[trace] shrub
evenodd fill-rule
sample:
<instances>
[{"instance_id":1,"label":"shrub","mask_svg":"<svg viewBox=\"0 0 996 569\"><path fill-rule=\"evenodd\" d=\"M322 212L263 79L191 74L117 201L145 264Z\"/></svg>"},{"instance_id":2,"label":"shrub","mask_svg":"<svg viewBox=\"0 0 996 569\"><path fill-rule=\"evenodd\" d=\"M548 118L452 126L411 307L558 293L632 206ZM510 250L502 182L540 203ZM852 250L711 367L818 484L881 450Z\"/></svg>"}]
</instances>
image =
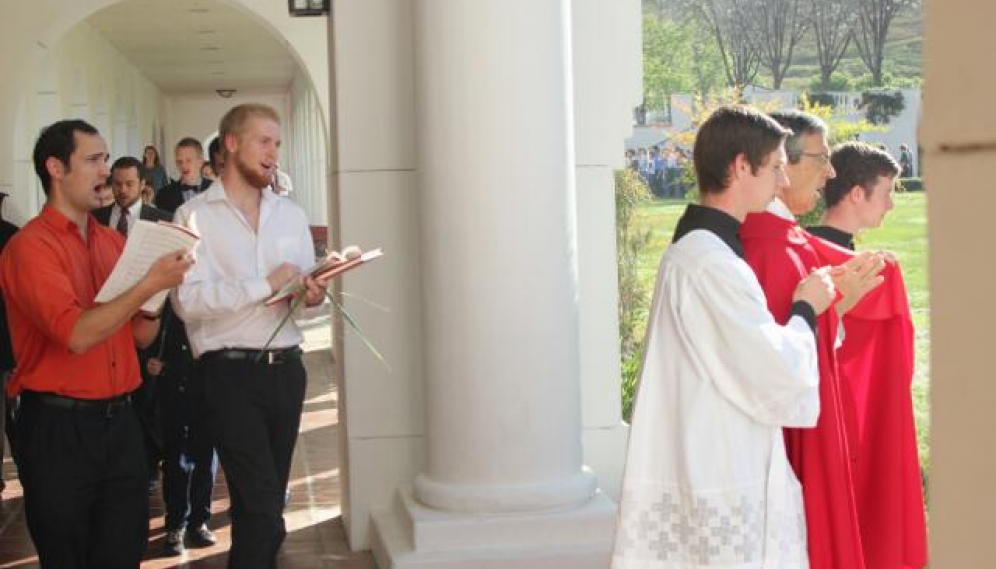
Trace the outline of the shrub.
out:
<instances>
[{"instance_id":1,"label":"shrub","mask_svg":"<svg viewBox=\"0 0 996 569\"><path fill-rule=\"evenodd\" d=\"M638 206L652 199L650 192L637 173L629 169L615 171L616 230L617 234L617 263L619 286L619 331L620 339L624 418L629 420L636 388L636 371L639 366L640 339L636 337L636 331L642 322L643 315L649 302L649 288L639 279L639 252L650 242L651 234L650 230L640 230L635 227L634 216Z\"/></svg>"},{"instance_id":2,"label":"shrub","mask_svg":"<svg viewBox=\"0 0 996 569\"><path fill-rule=\"evenodd\" d=\"M907 178L901 178L898 180L897 191L907 191L911 192L916 191L924 191L922 178L918 177L911 177Z\"/></svg>"},{"instance_id":3,"label":"shrub","mask_svg":"<svg viewBox=\"0 0 996 569\"><path fill-rule=\"evenodd\" d=\"M635 226L633 217L638 206L652 199L651 193L635 171L628 169L615 172L616 225L617 237L617 264L619 284L619 328L621 352L624 361L639 349L639 340L636 336L635 332L642 318L642 312L648 304L648 287L639 279L639 253L649 242L651 235L650 230L638 230Z\"/></svg>"},{"instance_id":4,"label":"shrub","mask_svg":"<svg viewBox=\"0 0 996 569\"><path fill-rule=\"evenodd\" d=\"M904 97L900 91L874 90L868 90L861 93L861 107L865 110L866 118L871 124L878 125L888 124L892 118L899 115L903 110L905 106Z\"/></svg>"}]
</instances>

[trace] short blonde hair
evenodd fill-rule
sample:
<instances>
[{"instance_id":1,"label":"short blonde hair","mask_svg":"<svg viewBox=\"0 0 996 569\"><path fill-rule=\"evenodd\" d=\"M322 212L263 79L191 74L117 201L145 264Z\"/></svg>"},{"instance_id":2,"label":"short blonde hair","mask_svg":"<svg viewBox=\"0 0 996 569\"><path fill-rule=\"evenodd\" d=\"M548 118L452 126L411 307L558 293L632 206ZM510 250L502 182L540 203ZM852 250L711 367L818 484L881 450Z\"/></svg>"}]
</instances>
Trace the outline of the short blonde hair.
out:
<instances>
[{"instance_id":1,"label":"short blonde hair","mask_svg":"<svg viewBox=\"0 0 996 569\"><path fill-rule=\"evenodd\" d=\"M280 124L280 117L276 110L270 106L258 103L249 103L236 106L229 110L220 121L218 137L221 139L223 147L225 139L229 135L240 137L249 119L254 118L263 118L268 119Z\"/></svg>"}]
</instances>

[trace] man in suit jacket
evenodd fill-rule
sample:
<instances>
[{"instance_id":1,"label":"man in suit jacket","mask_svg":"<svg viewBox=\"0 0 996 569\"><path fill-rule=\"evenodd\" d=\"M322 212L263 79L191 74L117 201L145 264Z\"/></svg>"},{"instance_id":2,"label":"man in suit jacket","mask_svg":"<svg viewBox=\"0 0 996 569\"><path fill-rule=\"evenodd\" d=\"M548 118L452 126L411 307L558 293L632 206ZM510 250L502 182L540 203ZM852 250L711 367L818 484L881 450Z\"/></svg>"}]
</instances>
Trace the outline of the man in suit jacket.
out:
<instances>
[{"instance_id":1,"label":"man in suit jacket","mask_svg":"<svg viewBox=\"0 0 996 569\"><path fill-rule=\"evenodd\" d=\"M184 203L210 186L213 181L202 177L201 170L204 163L204 157L203 146L196 138L187 137L180 140L175 149L175 155L176 165L180 173L180 179L173 181L157 193L154 200L155 206L172 214Z\"/></svg>"},{"instance_id":2,"label":"man in suit jacket","mask_svg":"<svg viewBox=\"0 0 996 569\"><path fill-rule=\"evenodd\" d=\"M172 221L171 213L143 203L141 199L141 192L146 173L145 167L139 159L129 156L118 158L112 165L111 176L114 202L110 205L94 210L93 215L100 224L118 229L126 238L138 219L149 221ZM143 426L150 477L150 490L158 478L159 464L162 459L162 440L156 395L156 378L147 372L147 360L151 355L142 349L138 352L142 375L142 384L133 395L134 408Z\"/></svg>"},{"instance_id":3,"label":"man in suit jacket","mask_svg":"<svg viewBox=\"0 0 996 569\"><path fill-rule=\"evenodd\" d=\"M141 161L134 157L126 156L118 159L112 165L111 174L114 202L107 206L94 210L93 215L103 225L116 228L127 237L137 219L152 221L172 221L171 213L143 203L141 199L142 181L145 176L145 169Z\"/></svg>"}]
</instances>

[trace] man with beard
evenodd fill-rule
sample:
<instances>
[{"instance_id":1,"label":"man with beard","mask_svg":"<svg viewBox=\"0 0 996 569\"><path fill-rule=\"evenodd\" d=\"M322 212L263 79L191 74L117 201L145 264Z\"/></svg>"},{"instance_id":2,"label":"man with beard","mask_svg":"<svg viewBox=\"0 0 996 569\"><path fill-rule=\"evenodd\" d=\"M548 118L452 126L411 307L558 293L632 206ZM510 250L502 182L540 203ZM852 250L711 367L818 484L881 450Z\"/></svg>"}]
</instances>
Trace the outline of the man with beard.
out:
<instances>
[{"instance_id":1,"label":"man with beard","mask_svg":"<svg viewBox=\"0 0 996 569\"><path fill-rule=\"evenodd\" d=\"M841 378L853 397L856 413L856 448L858 456L854 470L856 500L867 569L917 569L926 565L928 556L924 504L911 390L914 366L914 330L901 268L893 259L883 272L884 284L864 298L842 319L847 334L837 353ZM889 154L865 143L851 142L838 146L830 158L837 177L828 181L824 194L826 209L821 225L809 228L809 232L826 241L815 240L811 243L826 263L842 263L853 257L854 235L860 231L879 226L893 206L892 193L901 168Z\"/></svg>"},{"instance_id":2,"label":"man with beard","mask_svg":"<svg viewBox=\"0 0 996 569\"><path fill-rule=\"evenodd\" d=\"M263 301L293 279L302 282L305 306L316 306L323 303L326 285L302 273L315 262L314 249L305 211L290 200L277 196L268 188L281 141L279 115L266 105L246 104L232 108L222 119L218 131L227 162L219 182L178 210L176 220L202 235L194 253L196 264L188 279L174 292L175 307L187 325L189 338L205 379L207 419L231 494L232 542L228 567L271 568L286 533L282 512L305 391L305 373L299 345L304 338L292 319L280 326L291 307L289 299L266 307Z\"/></svg>"},{"instance_id":3,"label":"man with beard","mask_svg":"<svg viewBox=\"0 0 996 569\"><path fill-rule=\"evenodd\" d=\"M124 239L116 230L99 225L90 213L100 202L100 192L108 175L106 144L95 128L81 120L58 121L41 132L33 152L34 166L48 200L42 210L11 239L0 258L0 286L4 294L17 367L8 387L8 395L20 397L15 429L19 475L23 485L26 521L43 568L89 567L116 568L138 567L148 539L148 475L141 428L132 407L131 393L141 384L135 348L149 345L159 328L158 317L138 313L141 306L156 293L179 284L192 262L184 250L174 251L157 260L137 284L106 304L96 304L94 300L124 248Z\"/></svg>"},{"instance_id":4,"label":"man with beard","mask_svg":"<svg viewBox=\"0 0 996 569\"><path fill-rule=\"evenodd\" d=\"M794 470L802 483L808 534L809 559L812 569L865 569L852 478L854 413L853 405L838 377L836 350L839 331L839 316L847 312L861 297L880 283L884 261L880 255L866 253L832 270L835 285L843 297L817 319L817 332L820 379L820 417L814 429L785 429L786 449ZM788 185L780 188L765 212L748 215L740 230L747 259L765 292L769 309L777 321L783 323L789 319L795 288L811 271L825 264L810 243L814 238L799 227L794 216L812 211L826 182L835 175L830 159L826 125L819 117L796 111L773 113L772 118L793 132L786 141Z\"/></svg>"}]
</instances>

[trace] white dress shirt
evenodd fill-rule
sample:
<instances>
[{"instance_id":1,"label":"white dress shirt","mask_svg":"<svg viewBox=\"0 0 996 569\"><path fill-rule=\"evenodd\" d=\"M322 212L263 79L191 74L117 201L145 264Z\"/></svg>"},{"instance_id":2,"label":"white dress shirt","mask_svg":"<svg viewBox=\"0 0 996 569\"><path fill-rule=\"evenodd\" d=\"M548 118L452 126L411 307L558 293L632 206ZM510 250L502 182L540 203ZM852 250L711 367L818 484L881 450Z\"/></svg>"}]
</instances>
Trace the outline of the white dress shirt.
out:
<instances>
[{"instance_id":1,"label":"white dress shirt","mask_svg":"<svg viewBox=\"0 0 996 569\"><path fill-rule=\"evenodd\" d=\"M136 221L140 218L141 210L143 203L141 199L137 199L128 209L128 215L127 219L128 227L128 234L130 235ZM117 224L120 217L122 209L118 203L114 201L108 223L108 227L113 228L117 228Z\"/></svg>"},{"instance_id":2,"label":"white dress shirt","mask_svg":"<svg viewBox=\"0 0 996 569\"><path fill-rule=\"evenodd\" d=\"M185 323L195 357L210 351L228 348L262 349L288 312L290 305L287 300L268 307L262 303L272 292L266 276L286 261L306 270L315 264L313 243L306 214L300 206L289 200L277 196L268 188L263 190L257 231L253 231L245 217L228 198L221 181L216 181L209 189L182 205L175 214L175 222L196 231L202 237L193 251L195 262L182 284L174 292L174 306ZM269 345L270 350L300 345L304 337L291 317Z\"/></svg>"}]
</instances>

